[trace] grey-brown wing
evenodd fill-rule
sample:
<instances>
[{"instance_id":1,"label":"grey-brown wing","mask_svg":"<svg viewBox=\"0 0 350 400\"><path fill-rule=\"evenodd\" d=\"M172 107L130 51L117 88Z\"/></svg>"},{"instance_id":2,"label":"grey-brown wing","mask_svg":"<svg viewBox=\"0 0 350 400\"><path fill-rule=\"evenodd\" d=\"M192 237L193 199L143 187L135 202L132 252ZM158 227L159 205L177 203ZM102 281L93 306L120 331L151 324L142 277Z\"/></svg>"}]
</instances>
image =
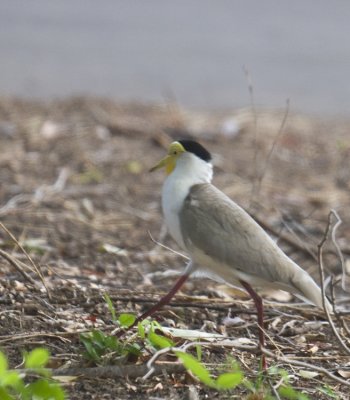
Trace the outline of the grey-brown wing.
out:
<instances>
[{"instance_id":1,"label":"grey-brown wing","mask_svg":"<svg viewBox=\"0 0 350 400\"><path fill-rule=\"evenodd\" d=\"M209 256L233 268L261 278L271 282L288 281L290 273L288 266L286 271L281 271L280 267L281 261L285 262L287 258L260 226L240 207L211 184L199 184L192 187L185 201L180 214L180 223L185 243L190 250L193 245Z\"/></svg>"}]
</instances>

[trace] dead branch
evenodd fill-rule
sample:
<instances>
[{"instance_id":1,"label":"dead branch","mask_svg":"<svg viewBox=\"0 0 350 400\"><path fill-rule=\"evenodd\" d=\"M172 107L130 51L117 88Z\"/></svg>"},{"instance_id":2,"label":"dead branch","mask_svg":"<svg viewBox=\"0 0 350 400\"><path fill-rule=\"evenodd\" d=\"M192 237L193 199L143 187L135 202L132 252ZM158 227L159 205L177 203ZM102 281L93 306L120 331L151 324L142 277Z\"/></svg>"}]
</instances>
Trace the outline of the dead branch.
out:
<instances>
[{"instance_id":1,"label":"dead branch","mask_svg":"<svg viewBox=\"0 0 350 400\"><path fill-rule=\"evenodd\" d=\"M280 240L281 240L289 245L290 245L297 250L303 252L304 254L305 255L310 256L314 259L318 259L317 258L310 249L306 247L305 242L303 242L294 234L298 240L293 239L292 237L287 234L282 233L284 232L279 232L267 222L254 214L250 214L255 221L266 230L268 231Z\"/></svg>"},{"instance_id":2,"label":"dead branch","mask_svg":"<svg viewBox=\"0 0 350 400\"><path fill-rule=\"evenodd\" d=\"M261 172L257 177L256 186L254 192L254 196L258 196L261 188L262 182L263 180L269 165L270 161L278 140L280 137L283 131L288 117L290 105L290 100L288 99L287 98L285 111L282 119L280 127L278 131L273 140L272 144L265 160L265 162Z\"/></svg>"},{"instance_id":3,"label":"dead branch","mask_svg":"<svg viewBox=\"0 0 350 400\"><path fill-rule=\"evenodd\" d=\"M253 144L254 150L254 156L253 160L254 170L254 181L251 194L248 208L250 209L252 204L253 199L258 196L261 188L262 181L266 173L269 163L277 142L279 138L283 131L286 122L288 117L290 105L290 101L291 100L287 99L285 112L279 129L274 139L271 147L267 156L261 173L259 173L258 162L258 121L254 95L254 88L249 70L245 65L243 69L247 81L250 98L251 106L254 118L254 140Z\"/></svg>"},{"instance_id":4,"label":"dead branch","mask_svg":"<svg viewBox=\"0 0 350 400\"><path fill-rule=\"evenodd\" d=\"M323 307L328 321L334 334L342 348L346 353L346 354L350 355L350 350L346 344L341 337L333 322L328 310L326 300L324 278L323 252L323 248L328 238L331 227L332 219L332 215L335 215L337 218L337 214L334 214L334 210L331 210L328 215L328 221L325 232L321 241L318 245L318 263L320 276L322 299ZM335 228L340 224L336 223ZM338 222L341 220L338 218ZM335 237L335 234L332 235ZM334 309L334 303L333 306Z\"/></svg>"},{"instance_id":5,"label":"dead branch","mask_svg":"<svg viewBox=\"0 0 350 400\"><path fill-rule=\"evenodd\" d=\"M36 286L36 283L34 279L28 274L23 269L19 263L16 259L6 252L0 249L0 255L10 263L23 277L33 285Z\"/></svg>"},{"instance_id":6,"label":"dead branch","mask_svg":"<svg viewBox=\"0 0 350 400\"><path fill-rule=\"evenodd\" d=\"M335 312L335 316L337 320L337 321L347 334L350 336L350 332L349 328L346 323L344 317L346 314L342 312L337 312L336 314ZM334 289L336 284L338 280L333 276L332 275L330 284L331 294L332 304L335 304L335 291Z\"/></svg>"},{"instance_id":7,"label":"dead branch","mask_svg":"<svg viewBox=\"0 0 350 400\"><path fill-rule=\"evenodd\" d=\"M3 206L0 209L0 217L7 214L18 207L24 208L42 202L47 196L51 196L63 190L66 184L66 182L69 176L69 170L66 168L62 168L56 180L53 185L43 185L37 188L33 194L20 194L13 197Z\"/></svg>"},{"instance_id":8,"label":"dead branch","mask_svg":"<svg viewBox=\"0 0 350 400\"><path fill-rule=\"evenodd\" d=\"M104 366L88 368L73 368L57 369L51 370L52 376L81 376L87 378L123 378L127 377L132 378L142 377L149 371L148 366L144 364L140 365L131 364L133 365L122 365ZM170 374L172 373L185 372L185 367L181 363L175 362L160 362L153 366L155 374L160 374L165 371Z\"/></svg>"},{"instance_id":9,"label":"dead branch","mask_svg":"<svg viewBox=\"0 0 350 400\"><path fill-rule=\"evenodd\" d=\"M275 237L296 249L297 250L303 252L304 255L308 256L317 261L317 256L311 249L306 246L305 241L302 241L291 228L287 225L285 221L282 220L283 224L288 230L295 238L295 239L289 235L279 231L272 226L266 221L262 219L254 213L249 213L255 221L267 231L274 235ZM350 254L350 247L344 247L340 248L339 244L337 243L338 248L336 251L339 255L338 250L342 254ZM326 254L335 252L331 249L325 249Z\"/></svg>"},{"instance_id":10,"label":"dead branch","mask_svg":"<svg viewBox=\"0 0 350 400\"><path fill-rule=\"evenodd\" d=\"M195 299L195 297L193 301L188 301L186 302L178 300L176 298L168 304L167 307L182 308L204 309L216 311L227 311L229 308L232 314L247 314L256 315L256 311L251 309L247 309L236 307L232 307L233 302L224 301L220 299L219 304L215 305L214 299L211 299L211 303L204 302L204 299ZM120 301L120 302L141 304L146 303L155 303L158 301L153 298L149 298L130 296L120 296L110 295L110 298L114 301ZM273 316L284 315L288 314L279 312L272 308L271 310L265 310L266 315ZM286 307L291 306L292 309L296 309L300 310L301 309L292 304L290 305L286 303L282 305ZM246 304L246 301L240 302L239 300L235 300L234 303ZM271 303L273 308L277 303Z\"/></svg>"},{"instance_id":11,"label":"dead branch","mask_svg":"<svg viewBox=\"0 0 350 400\"><path fill-rule=\"evenodd\" d=\"M261 348L262 353L278 361L292 365L316 371L346 386L350 386L350 382L343 379L335 375L325 368L316 366L315 365L281 356L277 355L270 351L265 348ZM162 349L155 353L152 357L147 363L148 372L143 376L143 379L147 379L151 375L157 371L155 361L162 355L170 351L179 351L184 352L188 350L188 348L199 345L212 346L221 346L220 343L193 342L192 342L178 348L173 347ZM257 349L249 346L244 346L244 350L251 352L256 353Z\"/></svg>"},{"instance_id":12,"label":"dead branch","mask_svg":"<svg viewBox=\"0 0 350 400\"><path fill-rule=\"evenodd\" d=\"M342 277L342 288L346 291L349 284L350 277L347 271L342 251L336 239L336 231L338 228L342 223L342 221L339 215L336 210L332 209L331 211L337 220L333 227L332 231L331 232L331 239L333 244L335 248L340 261L343 274Z\"/></svg>"},{"instance_id":13,"label":"dead branch","mask_svg":"<svg viewBox=\"0 0 350 400\"><path fill-rule=\"evenodd\" d=\"M156 245L161 247L175 254L180 256L186 260L189 260L189 257L169 247L154 239L150 231L148 231L148 235L149 235L152 242L156 244Z\"/></svg>"},{"instance_id":14,"label":"dead branch","mask_svg":"<svg viewBox=\"0 0 350 400\"><path fill-rule=\"evenodd\" d=\"M281 378L279 382L275 385L274 386L270 380L269 378L268 382L270 387L274 395L277 400L281 400L281 399L279 395L277 390L279 386L283 383L283 379Z\"/></svg>"},{"instance_id":15,"label":"dead branch","mask_svg":"<svg viewBox=\"0 0 350 400\"><path fill-rule=\"evenodd\" d=\"M308 369L318 372L344 385L349 386L350 386L350 381L345 380L335 375L325 368L316 366L315 365L300 361L288 358L283 356L279 356L270 351L265 348L261 348L261 350L266 356L271 357L271 358L284 363Z\"/></svg>"},{"instance_id":16,"label":"dead branch","mask_svg":"<svg viewBox=\"0 0 350 400\"><path fill-rule=\"evenodd\" d=\"M42 282L45 289L49 298L51 298L49 290L46 284L45 280L39 267L35 264L33 260L28 253L16 238L4 225L1 221L0 226L10 237L14 242L20 249L29 261L32 266L34 270L37 274Z\"/></svg>"},{"instance_id":17,"label":"dead branch","mask_svg":"<svg viewBox=\"0 0 350 400\"><path fill-rule=\"evenodd\" d=\"M249 206L249 210L251 207L253 198L254 198L256 187L256 181L258 178L258 164L257 160L258 156L258 144L257 146L258 138L258 121L254 95L254 88L249 70L246 66L243 66L243 70L247 81L249 94L250 98L251 108L253 113L254 121L254 138L253 142L254 154L253 158L254 174L254 181L250 197Z\"/></svg>"},{"instance_id":18,"label":"dead branch","mask_svg":"<svg viewBox=\"0 0 350 400\"><path fill-rule=\"evenodd\" d=\"M150 376L156 372L155 363L160 356L169 352L186 352L189 348L198 346L215 347L232 347L242 350L249 351L255 354L261 351L255 346L239 345L235 342L231 344L227 344L227 341L221 342L220 341L216 343L214 342L208 343L210 342L206 342L194 341L196 342L191 342L183 345L179 347L169 347L158 350L151 358L147 363L147 367L148 369L146 373L143 377L144 380L148 379Z\"/></svg>"},{"instance_id":19,"label":"dead branch","mask_svg":"<svg viewBox=\"0 0 350 400\"><path fill-rule=\"evenodd\" d=\"M168 373L177 373L186 371L185 367L180 363L162 362L155 363L160 356L170 351L186 351L188 348L199 345L212 346L214 343L192 342L179 348L168 348L160 350L145 364L141 365L135 365L111 366L88 368L75 368L57 369L51 370L52 376L82 376L88 378L115 378L128 377L132 378L143 377L143 379L147 379L151 374L159 374L165 371ZM320 367L304 362L277 355L263 347L261 350L267 356L280 362L318 372L343 385L350 386L350 382L335 375L325 368ZM249 348L249 346L245 346L244 350L256 353L256 348ZM217 342L216 346L221 346L221 344Z\"/></svg>"},{"instance_id":20,"label":"dead branch","mask_svg":"<svg viewBox=\"0 0 350 400\"><path fill-rule=\"evenodd\" d=\"M65 343L70 341L70 339L66 339L66 337L76 336L82 333L87 333L91 332L91 328L86 328L82 329L77 329L73 331L59 332L45 332L31 333L4 335L0 335L0 344L8 342L18 341L23 340L27 341L29 339L34 339L43 337L52 338L58 339ZM116 327L114 325L109 326L99 327L99 330L105 331L109 331Z\"/></svg>"}]
</instances>

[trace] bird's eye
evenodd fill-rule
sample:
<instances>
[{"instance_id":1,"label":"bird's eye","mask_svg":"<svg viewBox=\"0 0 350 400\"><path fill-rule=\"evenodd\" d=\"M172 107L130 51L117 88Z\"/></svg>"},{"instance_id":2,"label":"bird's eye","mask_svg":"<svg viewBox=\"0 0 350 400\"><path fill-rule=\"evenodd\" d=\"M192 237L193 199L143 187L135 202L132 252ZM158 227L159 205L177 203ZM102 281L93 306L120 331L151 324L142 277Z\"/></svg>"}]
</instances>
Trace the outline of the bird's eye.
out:
<instances>
[{"instance_id":1,"label":"bird's eye","mask_svg":"<svg viewBox=\"0 0 350 400\"><path fill-rule=\"evenodd\" d=\"M173 152L173 155L177 155L177 151L175 149Z\"/></svg>"}]
</instances>

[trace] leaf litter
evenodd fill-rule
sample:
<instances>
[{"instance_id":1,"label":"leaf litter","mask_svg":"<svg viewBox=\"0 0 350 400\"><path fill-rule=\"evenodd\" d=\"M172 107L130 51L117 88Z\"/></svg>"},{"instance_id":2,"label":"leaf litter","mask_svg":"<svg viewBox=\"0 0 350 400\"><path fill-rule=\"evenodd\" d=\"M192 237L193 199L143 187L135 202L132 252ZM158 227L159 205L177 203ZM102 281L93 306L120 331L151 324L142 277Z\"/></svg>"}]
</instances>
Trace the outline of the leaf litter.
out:
<instances>
[{"instance_id":1,"label":"leaf litter","mask_svg":"<svg viewBox=\"0 0 350 400\"><path fill-rule=\"evenodd\" d=\"M11 135L0 135L0 216L2 224L18 239L16 244L5 231L0 229L0 249L18 263L17 268L0 254L0 346L7 355L12 368L22 363L22 352L31 350L39 345L47 347L52 355L50 362L55 371L71 368L88 369L78 335L98 329L107 334L116 329L105 294L106 292L117 313L140 313L166 292L176 278L169 271L181 271L185 263L182 257L153 242L148 233L165 245L179 251L173 241L163 233L160 206L160 192L163 174L148 174L148 170L163 153L169 142L185 135L201 142L211 150L216 161L214 183L259 220L290 256L318 280L317 245L324 235L329 211L335 208L343 221L337 232L337 242L344 258L343 267L331 240L326 241L323 252L326 275L333 278L327 285L327 295L335 297L337 310L350 311L350 294L342 285L344 268L349 264L350 247L349 210L350 155L349 121L319 119L302 115L290 115L270 157L270 150L283 116L283 111L257 111L259 136L254 140L255 118L249 109L237 110L233 113L206 113L139 104L119 104L110 100L79 97L48 102L0 99L0 123L11 125ZM258 369L257 355L248 349L258 342L254 306L247 297L204 278L192 278L170 305L156 316L172 338L185 343L191 337L204 341L209 338L203 352L204 363L224 366L229 356L238 360L247 374ZM295 360L322 367L349 382L349 355L344 354L321 311L284 295L266 293L266 329L269 339L268 349L291 360L290 365L279 358L269 363L280 363L292 374L300 377L292 384L312 393L316 385L323 388L316 396L321 399L334 392L341 399L347 399L348 387L316 371L291 364ZM219 393L190 380L182 369L171 370L174 360L163 354L165 366L147 380L136 379L131 365L128 378L113 379L92 374L85 378L73 375L61 379L71 399L142 399L146 395L161 398L182 399L195 391L201 397L226 398L224 393ZM251 199L252 185L260 168L253 168L255 145L264 174L259 192ZM336 319L337 329L349 345L349 316ZM47 290L25 255L17 245L22 246L40 268ZM223 134L222 127L235 120L234 135ZM237 387L227 398L241 397L247 393ZM147 371L145 359L135 366L144 375ZM264 161L269 156L267 169Z\"/></svg>"}]
</instances>

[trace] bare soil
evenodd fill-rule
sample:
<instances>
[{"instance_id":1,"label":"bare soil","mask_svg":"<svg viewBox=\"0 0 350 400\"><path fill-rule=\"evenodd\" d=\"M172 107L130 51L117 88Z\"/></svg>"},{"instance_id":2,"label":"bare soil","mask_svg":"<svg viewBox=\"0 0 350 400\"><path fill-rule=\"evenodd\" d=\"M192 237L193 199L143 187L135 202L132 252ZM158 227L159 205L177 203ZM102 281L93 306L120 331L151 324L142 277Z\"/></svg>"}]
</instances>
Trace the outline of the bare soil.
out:
<instances>
[{"instance_id":1,"label":"bare soil","mask_svg":"<svg viewBox=\"0 0 350 400\"><path fill-rule=\"evenodd\" d=\"M80 368L81 373L64 387L70 399L144 399L244 398L248 392L244 388L222 393L206 388L185 372L171 369L178 362L168 355L163 356L171 365L146 380L129 376L119 377L89 376L88 369L92 367L82 356L83 348L78 336L81 332L100 329L108 333L116 328L103 296L106 291L113 301L117 313L128 312L139 314L168 290L186 263L182 257L152 241L150 236L177 251L177 245L163 232L160 204L160 190L164 177L162 173L149 174L148 169L163 156L167 146L174 138L191 137L205 145L214 155L215 175L214 184L251 213L276 239L285 251L319 281L318 245L324 236L330 210L335 209L343 222L335 232L346 266L350 253L350 167L350 121L317 119L309 116L290 114L281 131L284 111L260 111L255 115L247 109L212 114L178 109L175 105L153 106L138 104L117 104L110 100L94 98L75 98L45 102L8 99L0 99L0 221L3 225L0 230L0 346L9 358L12 369L21 364L23 352L42 345L51 351L50 367L57 371L64 368ZM267 348L277 355L319 366L350 383L350 357L341 348L322 311L284 294L265 292ZM192 278L173 302L156 316L162 325L226 334L235 339L248 338L257 344L256 316L253 303L246 295L206 279ZM317 389L327 384L342 399L348 399L349 387L321 373L309 380L299 374L303 368L269 357L269 364L285 368L292 376L292 385L316 399L330 398ZM258 370L258 356L254 351L208 344L203 351L203 360L211 367L223 365L229 355L239 361L246 376L253 376ZM329 238L322 249L326 276L342 277L342 265L333 242ZM337 309L349 310L349 296L337 282L334 286ZM347 345L350 338L340 321L335 320L336 327ZM25 249L41 272L45 286L21 247ZM133 365L145 365L151 355L149 351ZM237 132L226 130L232 117L239 128ZM228 326L226 316L241 318L241 322ZM19 263L18 269L4 257L4 252ZM17 244L6 229L18 240ZM342 322L350 322L346 315Z\"/></svg>"}]
</instances>

